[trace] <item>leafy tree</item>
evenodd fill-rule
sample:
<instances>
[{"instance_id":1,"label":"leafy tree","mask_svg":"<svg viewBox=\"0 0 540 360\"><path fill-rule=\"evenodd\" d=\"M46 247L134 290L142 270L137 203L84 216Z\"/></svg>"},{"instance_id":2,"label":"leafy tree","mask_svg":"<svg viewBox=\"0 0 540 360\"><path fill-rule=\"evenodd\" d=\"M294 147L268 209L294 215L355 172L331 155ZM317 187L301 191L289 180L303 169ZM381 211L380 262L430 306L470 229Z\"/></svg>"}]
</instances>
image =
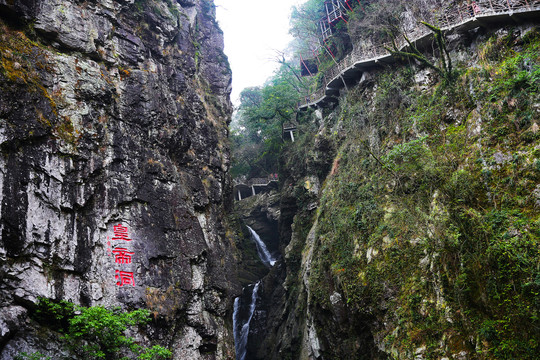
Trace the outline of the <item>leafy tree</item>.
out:
<instances>
[{"instance_id":1,"label":"leafy tree","mask_svg":"<svg viewBox=\"0 0 540 360\"><path fill-rule=\"evenodd\" d=\"M232 176L246 175L253 177L266 175L277 171L278 161L277 161L282 145L281 133L283 124L290 122L294 119L298 102L305 93L305 88L293 65L286 61L284 57L279 61L283 64L272 77L268 80L264 86L247 88L242 91L240 97L241 104L238 111L238 127L231 132L231 136L233 152L233 165Z\"/></svg>"},{"instance_id":2,"label":"leafy tree","mask_svg":"<svg viewBox=\"0 0 540 360\"><path fill-rule=\"evenodd\" d=\"M347 27L346 22L341 21L333 26L333 36L323 41L320 26L320 20L326 16L325 0L310 0L305 3L293 9L291 16L290 34L296 39L293 44L296 57L317 55L320 61L319 68L320 72L324 72L347 54L352 50L351 40L347 31ZM349 15L353 15L351 11ZM355 8L362 8L361 6Z\"/></svg>"},{"instance_id":3,"label":"leafy tree","mask_svg":"<svg viewBox=\"0 0 540 360\"><path fill-rule=\"evenodd\" d=\"M319 58L322 62L319 66L319 74L310 79L299 76L298 65L286 59L285 53L277 53L277 62L281 65L277 72L270 78L264 86L247 88L243 90L240 96L241 103L237 115L237 125L231 132L233 163L231 171L234 178L244 174L250 177L264 176L277 171L278 159L282 146L281 134L283 124L290 122L295 118L298 102L303 99L322 83L324 72L331 67L351 50L351 43L345 22L338 23L334 28L334 35L326 41L325 46L321 47L319 22L326 14L324 0L310 0L292 9L290 33L294 36L295 41L292 45L294 57L299 59L300 55L316 49L320 51ZM356 6L348 16L355 19L355 13L359 14L369 3L363 2L363 6ZM329 47L333 53L331 57Z\"/></svg>"},{"instance_id":4,"label":"leafy tree","mask_svg":"<svg viewBox=\"0 0 540 360\"><path fill-rule=\"evenodd\" d=\"M119 308L108 309L102 306L86 307L78 306L66 301L56 303L48 299L40 299L36 316L38 321L46 321L54 318L53 327L62 332L66 347L70 352L78 358L89 360L103 359L107 360L128 359L130 355L134 355L141 360L155 360L171 358L172 354L168 349L158 345L148 348L138 345L134 338L126 336L126 332L130 327L147 324L150 320L150 312L145 309L139 309L129 312L124 312ZM42 354L36 353L31 355L21 354L21 359L29 359L33 360L42 358Z\"/></svg>"},{"instance_id":5,"label":"leafy tree","mask_svg":"<svg viewBox=\"0 0 540 360\"><path fill-rule=\"evenodd\" d=\"M316 39L320 36L319 21L324 15L324 0L308 0L303 4L293 8L291 15L291 26L289 32L294 38L301 39Z\"/></svg>"},{"instance_id":6,"label":"leafy tree","mask_svg":"<svg viewBox=\"0 0 540 360\"><path fill-rule=\"evenodd\" d=\"M73 317L75 312L75 305L72 303L64 300L58 301L53 301L47 298L40 298L34 317L39 323L45 324L50 328L62 332L67 330L69 326L69 319Z\"/></svg>"}]
</instances>

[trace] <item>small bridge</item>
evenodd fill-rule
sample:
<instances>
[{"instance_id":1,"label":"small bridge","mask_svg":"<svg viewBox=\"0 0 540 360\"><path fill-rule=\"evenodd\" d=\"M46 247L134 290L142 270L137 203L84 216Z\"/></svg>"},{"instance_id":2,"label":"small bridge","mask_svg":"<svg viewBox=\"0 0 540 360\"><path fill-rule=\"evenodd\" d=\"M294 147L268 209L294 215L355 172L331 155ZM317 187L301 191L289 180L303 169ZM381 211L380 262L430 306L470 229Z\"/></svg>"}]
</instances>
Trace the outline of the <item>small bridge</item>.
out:
<instances>
[{"instance_id":1,"label":"small bridge","mask_svg":"<svg viewBox=\"0 0 540 360\"><path fill-rule=\"evenodd\" d=\"M241 200L258 194L267 192L273 189L278 189L278 174L272 174L265 178L254 178L247 180L242 179L238 180L234 180L234 188L235 200Z\"/></svg>"},{"instance_id":2,"label":"small bridge","mask_svg":"<svg viewBox=\"0 0 540 360\"><path fill-rule=\"evenodd\" d=\"M454 31L466 31L477 27L488 26L492 24L511 21L517 23L540 20L540 0L481 0L459 5L449 6L431 19L425 19L445 32ZM324 107L337 101L336 97L341 89L359 79L364 71L376 65L393 63L397 60L386 48L392 48L392 43L385 43L372 46L359 46L355 45L353 51L338 63L325 74L323 81L325 85L307 97L304 103L298 106L298 110L305 110L311 107ZM433 33L423 25L407 31L406 35L416 47L425 47L433 38ZM403 38L397 45L399 50L406 50L408 45Z\"/></svg>"}]
</instances>

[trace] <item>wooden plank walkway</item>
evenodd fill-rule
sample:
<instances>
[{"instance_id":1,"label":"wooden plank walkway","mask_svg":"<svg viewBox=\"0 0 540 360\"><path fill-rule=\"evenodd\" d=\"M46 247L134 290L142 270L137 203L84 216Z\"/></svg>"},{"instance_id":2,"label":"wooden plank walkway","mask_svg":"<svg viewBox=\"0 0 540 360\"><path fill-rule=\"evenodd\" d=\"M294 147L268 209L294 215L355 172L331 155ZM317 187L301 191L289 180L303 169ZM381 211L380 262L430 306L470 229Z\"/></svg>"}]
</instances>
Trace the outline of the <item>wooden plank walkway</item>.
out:
<instances>
[{"instance_id":1,"label":"wooden plank walkway","mask_svg":"<svg viewBox=\"0 0 540 360\"><path fill-rule=\"evenodd\" d=\"M463 32L474 28L507 22L522 23L529 21L540 21L540 0L480 0L458 6L453 6L446 9L432 19L426 19L427 22L431 22L445 32ZM305 110L309 108L323 107L338 100L335 97L348 81L359 79L364 71L380 64L388 64L396 61L395 57L385 48L391 48L392 44L384 43L373 46L354 46L354 50L325 74L323 82L325 85L306 98L305 103L299 106L298 110ZM433 33L422 24L415 28L408 31L407 36L415 46L420 47L433 39ZM397 45L400 50L406 49L408 45L404 39Z\"/></svg>"}]
</instances>

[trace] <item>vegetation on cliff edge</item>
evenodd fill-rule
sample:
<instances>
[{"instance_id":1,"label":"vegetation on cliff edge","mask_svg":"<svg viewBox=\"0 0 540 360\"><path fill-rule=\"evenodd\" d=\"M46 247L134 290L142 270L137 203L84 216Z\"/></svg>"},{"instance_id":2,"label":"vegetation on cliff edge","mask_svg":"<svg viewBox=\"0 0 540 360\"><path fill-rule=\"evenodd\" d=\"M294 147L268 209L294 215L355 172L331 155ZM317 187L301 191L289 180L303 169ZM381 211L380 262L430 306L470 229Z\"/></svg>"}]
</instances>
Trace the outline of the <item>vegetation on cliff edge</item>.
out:
<instances>
[{"instance_id":1,"label":"vegetation on cliff edge","mask_svg":"<svg viewBox=\"0 0 540 360\"><path fill-rule=\"evenodd\" d=\"M126 335L129 329L135 326L140 326L150 322L150 311L145 309L139 309L129 312L122 311L118 308L108 309L102 306L82 307L64 300L57 302L45 298L41 298L34 314L34 319L63 334L61 338L66 350L75 358L94 359L129 359L135 357L141 360L151 360L166 359L172 356L171 351L159 345L155 345L149 348L140 345L138 340ZM42 357L39 353L29 354L22 353L20 359L38 359Z\"/></svg>"},{"instance_id":2,"label":"vegetation on cliff edge","mask_svg":"<svg viewBox=\"0 0 540 360\"><path fill-rule=\"evenodd\" d=\"M478 359L534 359L539 350L539 322L540 280L539 264L540 214L540 156L537 106L540 89L540 36L537 30L521 35L511 29L506 36L491 36L479 50L479 67L461 69L454 87L437 86L432 90L422 90L415 86L410 68L379 72L374 81L377 87L373 100L365 88L354 89L340 106L338 122L346 136L335 134L335 141L341 142L332 174L327 178L317 215L317 254L310 277L314 307L320 311L333 311L329 296L335 291L343 292L350 313L379 323L371 330L395 358L409 358L420 351L429 360L464 352ZM321 333L330 325L322 316L318 322ZM329 350L329 354L340 355L338 350Z\"/></svg>"}]
</instances>

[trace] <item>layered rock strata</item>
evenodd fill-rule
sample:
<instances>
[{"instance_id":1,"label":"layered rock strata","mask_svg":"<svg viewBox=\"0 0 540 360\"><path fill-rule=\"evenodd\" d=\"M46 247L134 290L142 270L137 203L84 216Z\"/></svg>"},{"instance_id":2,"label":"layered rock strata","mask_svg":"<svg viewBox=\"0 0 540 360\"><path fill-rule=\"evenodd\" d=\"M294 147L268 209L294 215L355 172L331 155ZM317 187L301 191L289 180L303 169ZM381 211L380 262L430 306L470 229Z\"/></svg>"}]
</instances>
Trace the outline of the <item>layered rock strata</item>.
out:
<instances>
[{"instance_id":1,"label":"layered rock strata","mask_svg":"<svg viewBox=\"0 0 540 360\"><path fill-rule=\"evenodd\" d=\"M0 233L0 359L11 359L21 351L39 351L47 356L59 353L56 337L30 318L40 297L86 305L120 306L124 309L145 308L152 310L155 319L141 339L174 348L174 359L232 359L234 351L230 322L235 284L231 246L223 219L230 187L228 172L227 126L232 109L229 99L231 74L223 49L223 38L215 20L213 1L108 0L78 1L46 0L0 1Z\"/></svg>"}]
</instances>

